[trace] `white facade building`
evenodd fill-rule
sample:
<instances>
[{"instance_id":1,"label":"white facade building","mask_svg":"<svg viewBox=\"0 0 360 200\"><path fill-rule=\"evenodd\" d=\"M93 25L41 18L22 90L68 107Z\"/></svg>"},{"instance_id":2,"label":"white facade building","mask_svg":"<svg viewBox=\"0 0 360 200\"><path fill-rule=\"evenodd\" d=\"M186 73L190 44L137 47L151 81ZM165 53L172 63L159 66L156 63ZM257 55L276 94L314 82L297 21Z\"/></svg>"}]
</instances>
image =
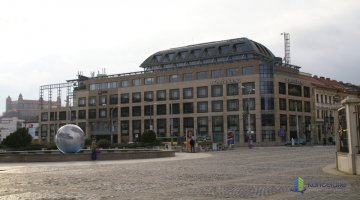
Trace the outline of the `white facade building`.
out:
<instances>
[{"instance_id":1,"label":"white facade building","mask_svg":"<svg viewBox=\"0 0 360 200\"><path fill-rule=\"evenodd\" d=\"M24 127L25 120L18 119L17 117L13 117L11 118L1 118L0 123L0 143L4 139L9 135L14 132L18 129L22 127Z\"/></svg>"}]
</instances>

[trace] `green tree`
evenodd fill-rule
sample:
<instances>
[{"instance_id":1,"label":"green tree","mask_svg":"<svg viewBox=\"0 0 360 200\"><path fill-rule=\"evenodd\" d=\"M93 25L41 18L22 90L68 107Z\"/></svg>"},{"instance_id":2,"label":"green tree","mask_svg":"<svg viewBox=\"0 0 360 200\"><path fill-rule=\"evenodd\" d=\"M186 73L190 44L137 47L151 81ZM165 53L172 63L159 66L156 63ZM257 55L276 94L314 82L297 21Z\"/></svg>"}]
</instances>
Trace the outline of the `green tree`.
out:
<instances>
[{"instance_id":1,"label":"green tree","mask_svg":"<svg viewBox=\"0 0 360 200\"><path fill-rule=\"evenodd\" d=\"M145 130L143 134L141 136L141 140L140 138L141 143L146 144L152 144L157 142L156 135L156 133L152 130Z\"/></svg>"},{"instance_id":2,"label":"green tree","mask_svg":"<svg viewBox=\"0 0 360 200\"><path fill-rule=\"evenodd\" d=\"M111 146L111 142L109 140L105 139L99 139L101 140L97 141L97 146L100 148L106 149L110 147Z\"/></svg>"},{"instance_id":3,"label":"green tree","mask_svg":"<svg viewBox=\"0 0 360 200\"><path fill-rule=\"evenodd\" d=\"M32 138L33 137L29 134L27 129L25 128L21 128L16 131L12 133L3 140L2 143L3 144L7 147L10 148L18 148L25 147L31 144Z\"/></svg>"}]
</instances>

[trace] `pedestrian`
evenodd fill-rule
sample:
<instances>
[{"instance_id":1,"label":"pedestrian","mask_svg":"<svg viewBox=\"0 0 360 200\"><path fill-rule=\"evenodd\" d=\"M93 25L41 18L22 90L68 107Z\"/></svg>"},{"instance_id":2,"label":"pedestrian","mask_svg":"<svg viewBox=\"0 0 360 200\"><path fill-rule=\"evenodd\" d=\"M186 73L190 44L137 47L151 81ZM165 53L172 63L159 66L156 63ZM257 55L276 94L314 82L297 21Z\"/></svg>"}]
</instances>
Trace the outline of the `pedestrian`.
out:
<instances>
[{"instance_id":1,"label":"pedestrian","mask_svg":"<svg viewBox=\"0 0 360 200\"><path fill-rule=\"evenodd\" d=\"M195 152L195 141L193 137L191 137L190 142L190 146L192 154L193 153Z\"/></svg>"},{"instance_id":2,"label":"pedestrian","mask_svg":"<svg viewBox=\"0 0 360 200\"><path fill-rule=\"evenodd\" d=\"M91 160L97 160L97 150L96 145L97 147L95 137L92 141L91 148Z\"/></svg>"}]
</instances>

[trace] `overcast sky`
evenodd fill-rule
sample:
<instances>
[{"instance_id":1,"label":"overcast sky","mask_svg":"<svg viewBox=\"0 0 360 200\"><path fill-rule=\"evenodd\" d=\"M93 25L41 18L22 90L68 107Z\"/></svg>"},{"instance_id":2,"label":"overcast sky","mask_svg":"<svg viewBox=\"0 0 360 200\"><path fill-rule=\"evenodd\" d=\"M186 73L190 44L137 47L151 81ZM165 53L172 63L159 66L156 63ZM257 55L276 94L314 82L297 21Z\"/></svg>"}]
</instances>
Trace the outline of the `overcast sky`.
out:
<instances>
[{"instance_id":1,"label":"overcast sky","mask_svg":"<svg viewBox=\"0 0 360 200\"><path fill-rule=\"evenodd\" d=\"M164 0L134 0L128 1L105 0L0 0L0 115L5 109L5 100L9 94L14 101L21 92L24 99L39 99L39 86L50 84L61 83L75 78L79 70L88 76L106 67L107 74L140 71L139 65L149 56L158 51L192 44L245 37L265 45L278 57L284 57L284 44L282 32L290 32L291 44L291 64L301 66L301 71L359 85L360 43L360 0L331 1L327 0L254 0L250 1L238 0L182 0L178 1Z\"/></svg>"}]
</instances>

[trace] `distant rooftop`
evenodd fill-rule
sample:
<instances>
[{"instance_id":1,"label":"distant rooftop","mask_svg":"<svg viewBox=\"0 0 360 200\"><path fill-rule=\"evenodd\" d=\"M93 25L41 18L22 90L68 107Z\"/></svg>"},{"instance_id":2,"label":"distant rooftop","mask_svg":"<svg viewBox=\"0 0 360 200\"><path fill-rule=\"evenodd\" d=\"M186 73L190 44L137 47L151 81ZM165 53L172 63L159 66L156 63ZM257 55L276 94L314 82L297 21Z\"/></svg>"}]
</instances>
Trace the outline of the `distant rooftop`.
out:
<instances>
[{"instance_id":1,"label":"distant rooftop","mask_svg":"<svg viewBox=\"0 0 360 200\"><path fill-rule=\"evenodd\" d=\"M235 39L225 40L220 41L198 44L181 47L160 51L148 57L140 66L146 70L153 70L180 67L204 65L209 64L226 63L240 60L255 59L261 59L271 61L282 62L281 58L277 57L267 48L263 45L247 38L239 38Z\"/></svg>"}]
</instances>

